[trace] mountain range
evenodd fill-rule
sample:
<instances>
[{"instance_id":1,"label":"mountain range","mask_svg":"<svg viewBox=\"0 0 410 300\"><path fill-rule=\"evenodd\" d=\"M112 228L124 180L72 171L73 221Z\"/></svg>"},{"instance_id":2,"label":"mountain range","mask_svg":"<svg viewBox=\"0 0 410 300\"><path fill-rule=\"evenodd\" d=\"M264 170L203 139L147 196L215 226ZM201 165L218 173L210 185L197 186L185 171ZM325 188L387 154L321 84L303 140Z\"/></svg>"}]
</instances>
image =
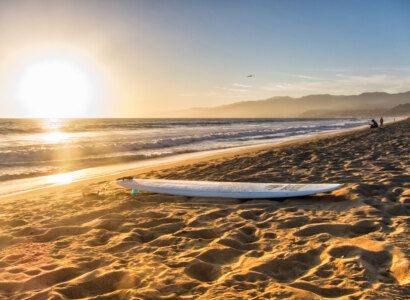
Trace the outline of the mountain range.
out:
<instances>
[{"instance_id":1,"label":"mountain range","mask_svg":"<svg viewBox=\"0 0 410 300\"><path fill-rule=\"evenodd\" d=\"M390 111L391 115L408 115L408 105L410 102L410 91L406 92L393 94L382 92L363 93L358 95L331 95L327 94L317 95L311 95L298 98L286 97L274 97L264 100L246 101L238 102L231 104L213 107L200 107L183 110L169 112L159 113L155 116L161 117L196 118L295 118L304 117L309 118L316 117L320 118L329 117L370 117L382 115ZM401 109L396 107L405 104L403 114L401 114Z\"/></svg>"}]
</instances>

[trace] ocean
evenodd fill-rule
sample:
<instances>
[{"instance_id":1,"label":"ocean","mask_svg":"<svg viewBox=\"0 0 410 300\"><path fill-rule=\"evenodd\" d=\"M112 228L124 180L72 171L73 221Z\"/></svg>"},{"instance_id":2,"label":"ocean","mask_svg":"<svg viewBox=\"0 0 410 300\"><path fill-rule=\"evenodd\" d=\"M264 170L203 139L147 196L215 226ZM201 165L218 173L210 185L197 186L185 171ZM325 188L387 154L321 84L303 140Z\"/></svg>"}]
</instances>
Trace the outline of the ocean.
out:
<instances>
[{"instance_id":1,"label":"ocean","mask_svg":"<svg viewBox=\"0 0 410 300\"><path fill-rule=\"evenodd\" d=\"M185 153L232 148L273 143L325 133L334 132L365 125L370 121L366 119L0 119L0 181L5 181L72 171L100 166L145 160Z\"/></svg>"}]
</instances>

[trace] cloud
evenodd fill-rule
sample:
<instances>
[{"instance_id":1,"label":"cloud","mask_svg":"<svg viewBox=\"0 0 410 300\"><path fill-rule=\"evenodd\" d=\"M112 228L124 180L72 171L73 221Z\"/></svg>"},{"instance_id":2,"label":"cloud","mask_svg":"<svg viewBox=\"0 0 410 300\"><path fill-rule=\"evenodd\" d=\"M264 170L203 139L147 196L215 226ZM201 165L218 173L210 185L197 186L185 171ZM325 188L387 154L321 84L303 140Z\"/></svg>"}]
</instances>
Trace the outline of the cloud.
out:
<instances>
[{"instance_id":1,"label":"cloud","mask_svg":"<svg viewBox=\"0 0 410 300\"><path fill-rule=\"evenodd\" d=\"M337 74L334 78L319 81L305 80L293 82L278 82L271 84L267 84L260 86L261 90L269 91L275 94L294 96L301 96L309 94L323 94L327 93L332 94L359 94L359 93L376 91L393 93L404 92L410 90L410 75L404 76L385 74L377 74L365 76L349 75L341 74Z\"/></svg>"},{"instance_id":2,"label":"cloud","mask_svg":"<svg viewBox=\"0 0 410 300\"><path fill-rule=\"evenodd\" d=\"M237 87L248 88L252 87L253 86L236 83L233 83L232 85Z\"/></svg>"},{"instance_id":3,"label":"cloud","mask_svg":"<svg viewBox=\"0 0 410 300\"><path fill-rule=\"evenodd\" d=\"M180 95L188 98L202 97L208 99L207 101L218 104L230 103L234 101L256 100L279 96L301 97L306 95L319 94L349 95L360 94L364 92L379 92L396 93L410 91L410 72L402 74L399 73L391 74L387 72L367 75L358 75L347 72L334 72L326 77L324 76L320 77L301 74L293 74L285 73L276 80L265 81L255 81L255 85L250 86L236 82L226 86L217 86L201 92L186 92Z\"/></svg>"},{"instance_id":4,"label":"cloud","mask_svg":"<svg viewBox=\"0 0 410 300\"><path fill-rule=\"evenodd\" d=\"M246 92L250 91L248 89L240 88L235 88L219 87L215 87L218 89L231 92L238 92L243 93L241 92Z\"/></svg>"},{"instance_id":5,"label":"cloud","mask_svg":"<svg viewBox=\"0 0 410 300\"><path fill-rule=\"evenodd\" d=\"M295 75L296 77L304 79L317 80L325 80L325 79L318 77L303 75Z\"/></svg>"},{"instance_id":6,"label":"cloud","mask_svg":"<svg viewBox=\"0 0 410 300\"><path fill-rule=\"evenodd\" d=\"M297 78L313 80L326 80L326 79L321 77L308 75L303 74L299 74L283 72L279 72L275 71L277 72L271 72L272 74L276 74L281 76L281 77L285 76L288 77Z\"/></svg>"}]
</instances>

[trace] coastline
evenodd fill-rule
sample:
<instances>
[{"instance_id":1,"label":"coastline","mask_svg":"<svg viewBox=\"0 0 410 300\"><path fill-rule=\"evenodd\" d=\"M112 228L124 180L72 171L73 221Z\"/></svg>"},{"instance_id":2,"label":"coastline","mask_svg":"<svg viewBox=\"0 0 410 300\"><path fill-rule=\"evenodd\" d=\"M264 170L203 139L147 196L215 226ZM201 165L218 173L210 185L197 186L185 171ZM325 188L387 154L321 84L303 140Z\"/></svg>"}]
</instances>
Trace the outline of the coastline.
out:
<instances>
[{"instance_id":1,"label":"coastline","mask_svg":"<svg viewBox=\"0 0 410 300\"><path fill-rule=\"evenodd\" d=\"M166 167L134 171L133 175L154 178L273 182L278 181L344 181L344 188L329 193L297 198L249 200L174 196L142 192L134 195L109 179L65 185L39 194L29 193L2 203L0 226L0 298L9 299L200 299L321 299L336 298L348 300L359 299L406 299L410 293L410 259L409 238L410 192L409 119L374 130L361 129L249 151L186 162Z\"/></svg>"},{"instance_id":2,"label":"coastline","mask_svg":"<svg viewBox=\"0 0 410 300\"><path fill-rule=\"evenodd\" d=\"M369 126L362 126L329 133L322 133L314 136L302 137L279 139L270 143L247 146L213 150L202 151L152 159L147 159L133 163L128 163L108 165L86 169L78 170L66 173L61 173L38 177L33 177L15 180L0 182L0 189L7 189L11 192L0 193L0 201L10 201L24 195L38 195L44 192L58 191L62 187L68 185L76 185L86 183L92 183L104 180L112 180L122 177L132 176L136 173L143 173L158 169L177 167L188 164L217 159L224 157L228 158L236 155L278 147L283 147L294 144L302 144L308 141L323 138L352 133L358 130L366 130Z\"/></svg>"}]
</instances>

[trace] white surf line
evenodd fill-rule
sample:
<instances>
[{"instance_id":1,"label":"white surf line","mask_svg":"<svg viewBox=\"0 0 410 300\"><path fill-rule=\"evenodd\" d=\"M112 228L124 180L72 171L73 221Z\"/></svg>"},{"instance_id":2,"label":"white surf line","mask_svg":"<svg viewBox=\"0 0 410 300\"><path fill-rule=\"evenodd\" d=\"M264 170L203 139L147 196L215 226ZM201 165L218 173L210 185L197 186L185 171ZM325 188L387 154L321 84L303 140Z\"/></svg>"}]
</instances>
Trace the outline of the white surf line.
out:
<instances>
[{"instance_id":1,"label":"white surf line","mask_svg":"<svg viewBox=\"0 0 410 300\"><path fill-rule=\"evenodd\" d=\"M305 135L293 136L280 138L268 143L264 143L213 150L208 150L169 156L165 157L150 159L146 159L134 162L130 162L119 164L114 164L84 169L70 172L44 176L12 180L0 182L0 200L11 196L15 196L34 191L45 190L49 188L92 180L93 181L100 179L125 176L124 174L133 171L137 172L144 169L164 166L185 161L196 159L203 159L217 155L233 153L245 150L250 150L263 147L276 146L286 142L299 140L307 138L317 137L323 135L367 128L369 125L361 125L361 126L345 128L345 129L323 131Z\"/></svg>"}]
</instances>

